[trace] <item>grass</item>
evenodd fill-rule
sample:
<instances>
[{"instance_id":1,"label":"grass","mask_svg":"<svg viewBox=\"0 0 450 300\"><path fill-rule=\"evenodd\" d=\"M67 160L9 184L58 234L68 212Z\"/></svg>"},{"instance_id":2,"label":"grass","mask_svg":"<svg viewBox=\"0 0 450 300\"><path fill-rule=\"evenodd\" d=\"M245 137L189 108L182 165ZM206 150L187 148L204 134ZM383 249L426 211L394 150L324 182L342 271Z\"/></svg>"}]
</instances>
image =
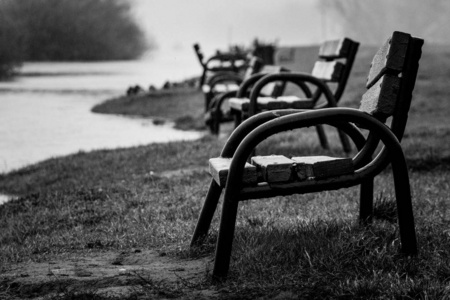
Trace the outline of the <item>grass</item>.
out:
<instances>
[{"instance_id":1,"label":"grass","mask_svg":"<svg viewBox=\"0 0 450 300\"><path fill-rule=\"evenodd\" d=\"M143 292L131 294L128 299L157 297L194 299L194 293L211 288L219 298L234 299L443 299L450 296L450 198L450 126L448 122L450 107L446 78L450 74L449 50L426 45L420 68L408 125L403 142L409 168L420 254L416 257L400 256L391 171L387 170L376 178L375 220L371 226L361 227L357 224L358 188L245 202L240 204L229 278L225 283L211 284L207 269L201 282L188 282L181 287L147 279L136 282ZM207 136L197 141L154 144L133 148L88 152L52 159L0 176L0 191L10 194L21 195L19 199L0 206L0 274L21 262L47 261L90 252L119 251L130 249L153 249L179 260L212 257L218 228L218 216L214 217L211 234L203 247L191 250L188 246L210 179L206 172L207 158L219 155L224 139ZM198 92L179 91L172 95L166 93L156 96L114 100L108 103L108 112L164 117L175 120L179 117L197 118L203 109L203 100ZM321 152L314 129L284 134L263 142L259 151L267 153L305 154ZM361 94L373 49L362 48L342 104L355 107ZM93 291L81 296L66 290L59 299L107 299ZM20 287L4 279L0 284L11 298L22 296ZM341 150L334 130L327 130L334 147L325 154L339 155Z\"/></svg>"},{"instance_id":2,"label":"grass","mask_svg":"<svg viewBox=\"0 0 450 300\"><path fill-rule=\"evenodd\" d=\"M119 113L125 115L149 117L153 118L157 122L163 122L165 118L175 122L175 128L186 130L200 130L204 129L203 114L204 102L202 92L196 89L179 87L169 90L158 90L154 92L145 94L140 94L132 96L123 96L111 99L97 105L92 108L92 112L101 113L114 114Z\"/></svg>"}]
</instances>

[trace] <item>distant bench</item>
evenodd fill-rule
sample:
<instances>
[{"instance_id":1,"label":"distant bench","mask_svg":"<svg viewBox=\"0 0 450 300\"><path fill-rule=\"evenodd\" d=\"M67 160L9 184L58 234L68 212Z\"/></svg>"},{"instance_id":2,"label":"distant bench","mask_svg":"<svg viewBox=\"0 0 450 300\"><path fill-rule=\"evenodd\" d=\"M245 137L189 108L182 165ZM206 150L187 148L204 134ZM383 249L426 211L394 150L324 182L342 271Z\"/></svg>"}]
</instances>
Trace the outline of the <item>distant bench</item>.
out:
<instances>
[{"instance_id":1,"label":"distant bench","mask_svg":"<svg viewBox=\"0 0 450 300\"><path fill-rule=\"evenodd\" d=\"M240 94L236 97L229 100L232 113L235 117L236 121L235 123L236 127L245 119L263 111L282 109L316 109L328 107L336 107L341 99L347 84L359 46L359 43L348 38L333 40L328 40L322 43L319 49L318 58L310 74L306 73L293 72L287 73L276 73L265 76L255 83L249 97L245 95ZM296 84L301 87L303 93L302 97L297 96L281 95L277 97L260 97L261 91L275 82L286 85L288 83ZM329 148L328 141L322 126L318 125L316 128L322 148ZM344 151L348 153L351 151L348 139L340 130L339 133Z\"/></svg>"},{"instance_id":2,"label":"distant bench","mask_svg":"<svg viewBox=\"0 0 450 300\"><path fill-rule=\"evenodd\" d=\"M200 48L200 46L197 42L193 47L200 64L203 68L199 86L202 88L208 78L209 74L228 73L232 73L236 74L246 68L248 60L245 53L221 53L219 52L205 60L204 55Z\"/></svg>"}]
</instances>

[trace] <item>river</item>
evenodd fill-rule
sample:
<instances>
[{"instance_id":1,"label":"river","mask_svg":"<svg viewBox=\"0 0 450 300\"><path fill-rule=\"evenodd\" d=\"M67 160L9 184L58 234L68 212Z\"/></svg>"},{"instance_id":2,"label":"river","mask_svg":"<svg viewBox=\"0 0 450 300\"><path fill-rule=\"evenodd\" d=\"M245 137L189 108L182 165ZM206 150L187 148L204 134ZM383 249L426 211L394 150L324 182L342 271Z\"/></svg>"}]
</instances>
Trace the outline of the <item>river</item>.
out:
<instances>
[{"instance_id":1,"label":"river","mask_svg":"<svg viewBox=\"0 0 450 300\"><path fill-rule=\"evenodd\" d=\"M197 132L183 132L173 129L170 124L162 125L154 125L150 119L134 118L112 115L95 114L90 111L93 106L109 98L123 95L128 86L138 84L147 89L151 85L160 86L167 80L178 80L199 74L200 70L192 52L192 58L183 59L175 57L165 59L121 62L77 63L24 63L19 74L13 81L0 82L0 173L5 173L52 157L66 155L78 152L140 145L158 142L195 139L201 135Z\"/></svg>"}]
</instances>

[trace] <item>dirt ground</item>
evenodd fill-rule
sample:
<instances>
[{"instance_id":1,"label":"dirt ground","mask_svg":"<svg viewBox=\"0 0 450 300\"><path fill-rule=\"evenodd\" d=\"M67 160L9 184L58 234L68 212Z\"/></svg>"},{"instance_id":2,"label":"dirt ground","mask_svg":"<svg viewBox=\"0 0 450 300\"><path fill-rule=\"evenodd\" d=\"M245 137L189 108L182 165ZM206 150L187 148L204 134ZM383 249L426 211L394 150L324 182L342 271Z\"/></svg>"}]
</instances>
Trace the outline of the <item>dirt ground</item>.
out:
<instances>
[{"instance_id":1,"label":"dirt ground","mask_svg":"<svg viewBox=\"0 0 450 300\"><path fill-rule=\"evenodd\" d=\"M199 284L209 272L211 265L211 258L202 258L194 260L185 260L169 257L152 250L145 251L137 250L132 250L128 252L89 252L44 262L29 262L12 265L5 273L0 275L0 295L0 299L11 299L11 297L34 299L65 298L62 296L73 295L83 293L96 295L99 299L106 298L118 299L130 297L134 299L147 298L151 295L151 299L209 299L218 297L217 291L203 287Z\"/></svg>"}]
</instances>

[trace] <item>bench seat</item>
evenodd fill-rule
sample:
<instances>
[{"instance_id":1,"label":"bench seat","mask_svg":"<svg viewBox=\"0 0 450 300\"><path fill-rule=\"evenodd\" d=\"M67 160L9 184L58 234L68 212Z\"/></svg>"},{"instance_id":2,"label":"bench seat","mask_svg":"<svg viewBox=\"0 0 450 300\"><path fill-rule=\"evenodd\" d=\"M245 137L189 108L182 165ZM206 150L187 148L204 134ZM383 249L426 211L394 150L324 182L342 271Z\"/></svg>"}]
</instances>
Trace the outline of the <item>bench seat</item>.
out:
<instances>
[{"instance_id":1,"label":"bench seat","mask_svg":"<svg viewBox=\"0 0 450 300\"><path fill-rule=\"evenodd\" d=\"M257 101L258 103L258 109L265 110L288 109L288 108L299 109L310 109L314 108L314 100L307 98L301 98L294 96L281 96L276 98L270 97L258 97ZM229 104L232 109L240 111L248 111L250 104L250 100L247 98L232 98L229 100Z\"/></svg>"},{"instance_id":2,"label":"bench seat","mask_svg":"<svg viewBox=\"0 0 450 300\"><path fill-rule=\"evenodd\" d=\"M235 83L220 83L222 84L217 84L212 88L208 85L203 85L202 88L203 93L211 93L209 92L218 93L223 93L231 91L236 91L239 89L239 85Z\"/></svg>"},{"instance_id":3,"label":"bench seat","mask_svg":"<svg viewBox=\"0 0 450 300\"><path fill-rule=\"evenodd\" d=\"M267 156L255 156L251 158L251 163L246 163L244 168L243 179L243 185L248 186L257 185L263 183L274 184L294 182L298 182L308 180L319 180L337 176L352 174L354 171L354 166L351 158L340 158L325 156L313 156L288 158L282 155L271 155ZM225 187L231 162L231 158L226 158L219 157L209 159L209 169L210 173L219 186Z\"/></svg>"}]
</instances>

